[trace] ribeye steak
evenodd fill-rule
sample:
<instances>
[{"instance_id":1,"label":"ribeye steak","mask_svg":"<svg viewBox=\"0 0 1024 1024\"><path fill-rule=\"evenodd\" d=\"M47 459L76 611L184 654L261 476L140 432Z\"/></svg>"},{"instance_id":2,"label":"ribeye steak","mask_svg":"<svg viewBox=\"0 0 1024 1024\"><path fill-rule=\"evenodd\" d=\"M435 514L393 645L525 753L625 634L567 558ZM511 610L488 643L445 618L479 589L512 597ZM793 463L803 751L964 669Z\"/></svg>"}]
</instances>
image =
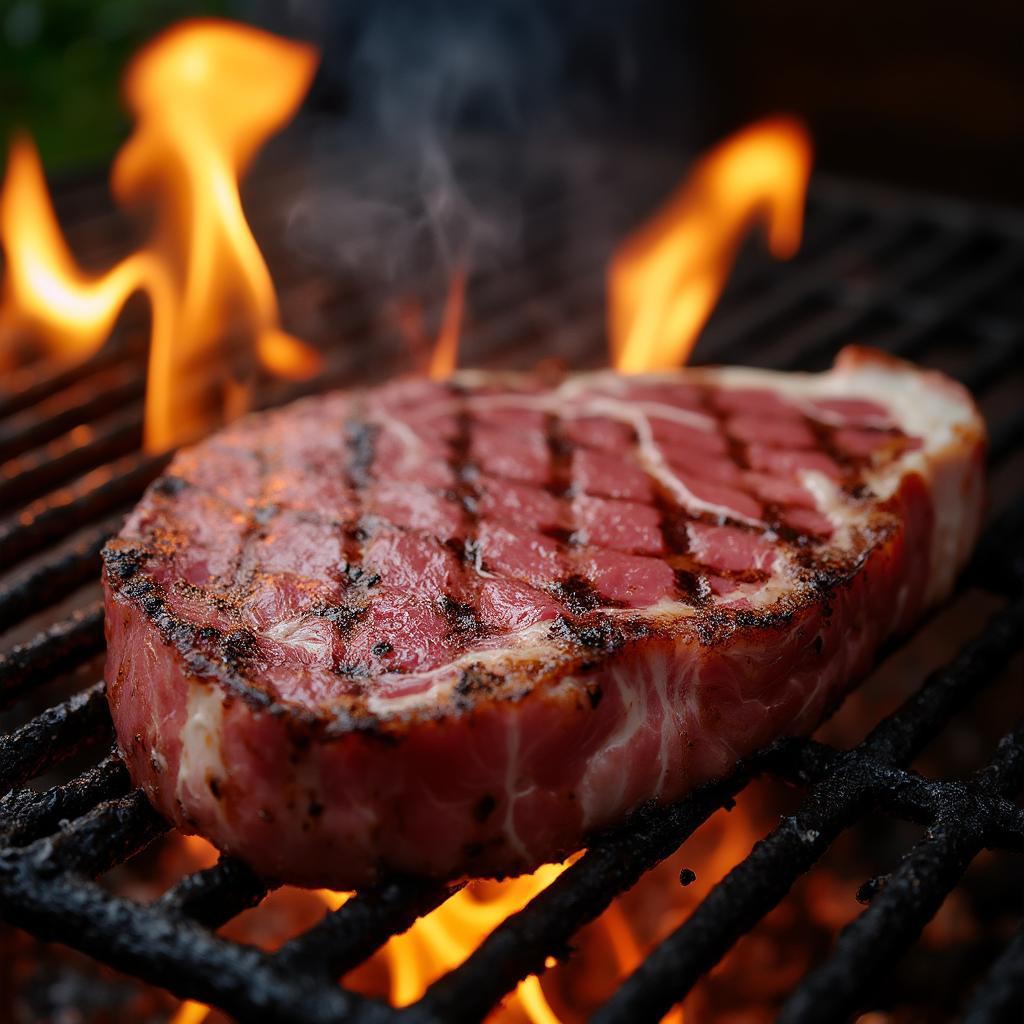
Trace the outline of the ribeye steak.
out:
<instances>
[{"instance_id":1,"label":"ribeye steak","mask_svg":"<svg viewBox=\"0 0 1024 1024\"><path fill-rule=\"evenodd\" d=\"M407 379L373 390L327 394L246 418L175 457L104 552L109 696L121 748L134 778L166 816L279 880L349 889L388 869L444 877L512 873L563 856L646 800L672 801L779 736L808 733L869 668L882 640L906 628L948 592L976 537L982 505L984 426L968 394L949 379L868 350L846 349L830 372L810 376L718 367L631 378L604 372L561 377L462 371L447 383Z\"/></svg>"}]
</instances>

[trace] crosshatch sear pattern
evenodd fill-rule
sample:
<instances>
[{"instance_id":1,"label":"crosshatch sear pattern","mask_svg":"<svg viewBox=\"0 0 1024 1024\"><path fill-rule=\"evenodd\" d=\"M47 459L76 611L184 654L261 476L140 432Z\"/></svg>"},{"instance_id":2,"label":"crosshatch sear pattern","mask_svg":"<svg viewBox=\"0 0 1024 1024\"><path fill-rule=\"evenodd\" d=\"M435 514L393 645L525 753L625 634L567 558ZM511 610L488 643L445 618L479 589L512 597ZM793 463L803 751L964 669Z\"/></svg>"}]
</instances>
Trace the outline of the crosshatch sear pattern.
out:
<instances>
[{"instance_id":1,"label":"crosshatch sear pattern","mask_svg":"<svg viewBox=\"0 0 1024 1024\"><path fill-rule=\"evenodd\" d=\"M761 608L781 550L805 566L842 560L843 552L830 545L835 528L806 474L826 479L850 505L874 500L865 472L881 473L922 442L902 432L891 411L869 397L780 396L767 375L758 386L722 386L712 378L630 380L604 376L554 383L508 375L497 385L473 379L447 384L410 379L364 394L336 393L247 421L180 455L150 491L107 555L116 577L129 578L137 570L152 574L173 614L207 629L227 660L251 659L262 678L275 678L275 667L326 667L337 677L336 690L359 693L369 675L428 671L472 649L496 648L526 628L565 619L578 629L596 625L611 612L680 603L696 609Z\"/></svg>"},{"instance_id":2,"label":"crosshatch sear pattern","mask_svg":"<svg viewBox=\"0 0 1024 1024\"><path fill-rule=\"evenodd\" d=\"M668 801L717 776L779 735L806 734L868 668L881 642L947 594L976 537L982 499L983 425L967 392L951 380L869 350L847 349L828 374L802 376L719 368L638 379L607 373L545 380L467 371L450 384L408 379L370 391L329 395L250 419L177 456L106 550L108 680L115 725L133 777L163 813L275 878L348 889L395 871L440 878L513 874L564 858L648 799Z\"/></svg>"}]
</instances>

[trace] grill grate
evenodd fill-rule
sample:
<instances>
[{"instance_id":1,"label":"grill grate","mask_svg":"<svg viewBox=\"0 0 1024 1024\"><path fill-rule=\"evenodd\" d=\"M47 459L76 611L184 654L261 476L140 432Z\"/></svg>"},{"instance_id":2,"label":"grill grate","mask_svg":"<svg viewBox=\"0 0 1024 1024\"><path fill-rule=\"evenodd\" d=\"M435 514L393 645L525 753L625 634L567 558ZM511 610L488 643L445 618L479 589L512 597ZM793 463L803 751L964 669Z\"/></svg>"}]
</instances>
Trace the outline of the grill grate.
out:
<instances>
[{"instance_id":1,"label":"grill grate","mask_svg":"<svg viewBox=\"0 0 1024 1024\"><path fill-rule=\"evenodd\" d=\"M778 903L842 832L876 810L927 829L887 877L866 882L859 895L868 906L791 994L781 1013L787 1023L841 1019L870 1004L876 979L909 948L981 849L1024 850L1024 813L1015 801L1024 785L1024 723L1005 733L987 765L966 779L927 779L908 767L974 695L994 681L1024 645L1024 302L1024 219L1006 213L820 179L812 188L804 249L789 266L773 265L750 248L743 257L700 343L702 358L802 369L819 368L841 344L856 340L950 369L979 395L990 422L994 514L963 583L994 594L1002 605L974 638L851 751L808 740L781 742L674 807L641 809L626 825L601 836L546 889L496 928L463 964L433 984L417 1004L400 1011L342 989L334 981L451 894L452 887L398 877L365 890L272 955L228 941L212 931L264 898L268 886L231 858L183 879L150 906L112 895L93 880L150 844L167 829L108 750L112 734L101 682L86 686L0 737L0 915L43 939L60 941L181 996L209 1002L247 1021L479 1021L523 978L566 953L575 934L764 771L805 789L803 801L722 880L678 929L654 949L595 1016L604 1024L658 1019ZM84 366L58 372L29 366L0 402L0 550L0 629L22 641L0 656L0 704L37 700L44 685L92 663L103 647L101 607L95 602L66 611L64 597L98 577L101 542L166 460L140 455L141 389L139 325L126 324L113 344ZM664 188L671 169L659 158L595 161L565 182L547 167L526 208L518 272L484 275L472 285L466 362L527 365L553 349L576 366L600 361L602 350L602 269L607 250L596 244L583 253L569 243L581 211L607 210L609 240ZM333 280L318 291L319 317L344 321L345 338L372 331L381 357L373 366L359 365L356 343L331 354L321 386L395 372L406 358L384 327L348 313L347 289ZM965 1002L971 1023L1015 1018L1024 1004L1024 931L1018 933ZM293 267L281 273L286 321L308 315L309 273ZM66 761L92 753L91 765L63 783L38 792L25 785ZM102 219L83 222L94 239L110 229ZM271 238L280 226L270 215L260 229ZM280 388L265 395L266 403L290 397Z\"/></svg>"}]
</instances>

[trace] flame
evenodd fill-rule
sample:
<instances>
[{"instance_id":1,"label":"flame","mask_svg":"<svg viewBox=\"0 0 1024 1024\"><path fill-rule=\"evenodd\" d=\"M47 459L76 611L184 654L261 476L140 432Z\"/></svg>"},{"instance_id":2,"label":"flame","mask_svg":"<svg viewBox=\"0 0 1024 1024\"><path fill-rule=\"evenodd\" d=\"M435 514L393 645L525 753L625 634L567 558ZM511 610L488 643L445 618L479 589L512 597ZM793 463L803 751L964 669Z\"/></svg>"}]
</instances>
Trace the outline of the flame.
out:
<instances>
[{"instance_id":1,"label":"flame","mask_svg":"<svg viewBox=\"0 0 1024 1024\"><path fill-rule=\"evenodd\" d=\"M417 1001L434 981L461 964L502 921L524 907L577 859L578 855L564 863L545 865L531 874L499 882L473 881L441 906L418 921L404 934L393 937L368 964L356 970L345 980L359 989L361 980L381 966L387 975L387 994L392 1005L402 1007ZM613 903L593 926L610 948L618 978L623 976L638 965L644 953L629 920L618 905ZM532 975L521 981L513 995L489 1019L497 1021L527 1020L532 1024L561 1024L562 1018L555 1012L538 976ZM349 897L322 889L320 895L329 908L336 909ZM670 1024L683 1024L682 1010L675 1009L664 1020ZM550 958L547 967L555 966L556 961Z\"/></svg>"},{"instance_id":2,"label":"flame","mask_svg":"<svg viewBox=\"0 0 1024 1024\"><path fill-rule=\"evenodd\" d=\"M459 344L464 312L467 273L464 265L460 265L452 273L442 315L441 325L433 350L428 371L429 377L434 380L447 378L453 373L457 365Z\"/></svg>"},{"instance_id":3,"label":"flame","mask_svg":"<svg viewBox=\"0 0 1024 1024\"><path fill-rule=\"evenodd\" d=\"M201 1024L208 1016L211 1010L208 1006L199 1002L189 1000L181 1004L171 1018L168 1024Z\"/></svg>"},{"instance_id":4,"label":"flame","mask_svg":"<svg viewBox=\"0 0 1024 1024\"><path fill-rule=\"evenodd\" d=\"M765 220L770 251L779 259L790 257L798 248L802 229L803 207L812 154L810 139L800 123L790 118L776 117L747 126L702 157L689 177L660 211L619 247L608 270L609 332L614 366L622 372L631 373L673 368L684 363L721 292L744 233L756 217Z\"/></svg>"},{"instance_id":5,"label":"flame","mask_svg":"<svg viewBox=\"0 0 1024 1024\"><path fill-rule=\"evenodd\" d=\"M524 1009L531 1024L562 1024L552 1010L544 994L539 978L535 975L531 975L519 984L515 997Z\"/></svg>"},{"instance_id":6,"label":"flame","mask_svg":"<svg viewBox=\"0 0 1024 1024\"><path fill-rule=\"evenodd\" d=\"M129 295L140 290L151 303L152 335L147 387L145 442L148 450L162 450L200 432L219 415L209 409L211 384L220 383L221 403L230 390L226 381L211 381L210 365L235 333L251 338L262 365L279 376L304 377L316 371L320 360L315 352L281 330L274 286L243 211L237 182L264 141L291 117L307 89L318 59L313 48L250 28L211 20L186 22L164 33L134 58L124 78L125 97L138 125L117 156L112 173L113 194L122 206L156 205L155 232L150 243L103 274L89 276L77 267L57 224L37 154L27 138L14 139L0 203L0 238L8 263L0 325L8 338L21 330L39 339L48 355L81 360L103 344ZM231 405L243 405L235 392Z\"/></svg>"},{"instance_id":7,"label":"flame","mask_svg":"<svg viewBox=\"0 0 1024 1024\"><path fill-rule=\"evenodd\" d=\"M487 1018L493 1024L574 1024L595 1011L656 945L672 933L717 882L748 854L756 841L774 825L787 800L776 785L758 781L740 795L733 810L720 810L677 852L642 876L637 885L617 898L598 919L583 928L571 941L575 952L563 965L549 957L544 977L530 976ZM796 976L807 970L818 944L847 923L860 910L853 896L861 877L852 882L825 871L814 873L795 887L791 906L778 908L746 939L741 941L688 997L684 1008L676 1006L663 1020L667 1024L716 1019L742 1006L751 1022L771 1020ZM531 875L499 882L475 880L344 977L344 986L401 1007L415 1002L435 980L464 961L493 929L549 885L575 860L546 866ZM243 913L224 930L226 937L271 951L313 925L323 909L338 910L352 897L349 893L283 887L271 893L258 907ZM177 868L192 871L208 866L216 857L215 849L199 837L177 835L171 848L183 854ZM202 1003L182 1003L172 1024L197 1024L205 1019ZM680 886L680 870L691 867L697 874L692 884Z\"/></svg>"},{"instance_id":8,"label":"flame","mask_svg":"<svg viewBox=\"0 0 1024 1024\"><path fill-rule=\"evenodd\" d=\"M83 358L96 349L108 335L127 297L139 288L153 269L146 254L134 255L99 277L85 274L77 266L63 238L51 204L38 154L31 140L21 135L14 137L9 152L6 180L0 196L0 239L8 259L2 322L6 334L20 325L33 330L51 357Z\"/></svg>"},{"instance_id":9,"label":"flame","mask_svg":"<svg viewBox=\"0 0 1024 1024\"><path fill-rule=\"evenodd\" d=\"M390 939L365 968L357 968L355 980L382 965L387 973L389 999L394 1006L407 1006L420 998L431 983L463 962L492 930L506 917L519 910L563 872L570 862L545 865L532 874L499 882L475 881L463 888L437 909L419 920L406 932ZM507 1006L521 1008L533 1024L559 1024L535 975L521 983ZM322 897L332 910L344 902L342 894L322 892Z\"/></svg>"}]
</instances>

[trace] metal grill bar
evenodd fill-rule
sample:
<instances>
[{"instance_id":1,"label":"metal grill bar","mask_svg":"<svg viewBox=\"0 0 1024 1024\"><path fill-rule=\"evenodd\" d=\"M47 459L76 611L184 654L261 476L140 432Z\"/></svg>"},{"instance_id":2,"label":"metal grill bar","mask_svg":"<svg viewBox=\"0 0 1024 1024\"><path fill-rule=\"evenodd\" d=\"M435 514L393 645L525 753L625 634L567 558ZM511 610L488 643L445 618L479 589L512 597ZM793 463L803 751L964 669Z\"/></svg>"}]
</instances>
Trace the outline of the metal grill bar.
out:
<instances>
[{"instance_id":1,"label":"metal grill bar","mask_svg":"<svg viewBox=\"0 0 1024 1024\"><path fill-rule=\"evenodd\" d=\"M647 809L634 817L622 830L592 844L582 858L563 873L522 910L508 918L489 935L462 965L429 988L413 1017L433 1021L478 1020L525 976L544 970L546 956L567 957L570 939L583 925L597 918L616 896L634 884L641 875L670 854L749 781L749 769L742 768L727 780L697 791L686 802L663 811Z\"/></svg>"},{"instance_id":2,"label":"metal grill bar","mask_svg":"<svg viewBox=\"0 0 1024 1024\"><path fill-rule=\"evenodd\" d=\"M123 796L103 802L75 821L62 825L57 835L38 840L25 849L24 855L27 859L47 862L52 869L91 878L97 877L131 857L168 829L168 823L158 815L139 789Z\"/></svg>"},{"instance_id":3,"label":"metal grill bar","mask_svg":"<svg viewBox=\"0 0 1024 1024\"><path fill-rule=\"evenodd\" d=\"M110 410L141 399L144 391L144 380L133 365L127 364L109 369L93 378L83 380L45 402L30 412L11 417L0 429L0 461L6 462L56 438L79 426L103 415Z\"/></svg>"},{"instance_id":4,"label":"metal grill bar","mask_svg":"<svg viewBox=\"0 0 1024 1024\"><path fill-rule=\"evenodd\" d=\"M319 924L283 947L274 957L281 963L332 979L339 977L369 957L392 936L405 931L419 917L441 905L458 888L418 879L393 879L358 894L337 910L325 916Z\"/></svg>"},{"instance_id":5,"label":"metal grill bar","mask_svg":"<svg viewBox=\"0 0 1024 1024\"><path fill-rule=\"evenodd\" d=\"M1019 729L1005 736L990 764L968 781L923 778L905 767L1024 643L1024 497L1019 496L988 527L967 579L1010 600L968 646L850 752L803 740L784 741L672 808L644 808L623 826L594 839L585 854L526 906L500 924L461 966L435 982L417 1004L399 1012L341 989L334 981L447 897L451 888L412 879L390 879L359 894L272 956L216 937L209 932L262 899L272 886L230 857L183 879L149 907L113 897L89 880L141 849L166 829L114 756L41 793L16 788L111 734L101 683L48 709L0 741L0 912L42 938L57 939L185 997L211 1002L247 1021L478 1021L522 979L569 953L573 935L685 840L756 775L765 771L807 789L803 802L711 891L690 917L641 964L597 1015L597 1020L656 1020L780 900L840 832L874 809L930 829L885 880L863 887L869 906L788 1000L783 1020L830 1019L865 1005L873 990L869 982L907 949L981 846L1024 849L1024 813L1012 799L1024 783L1024 736ZM804 249L785 269L752 258L740 267L700 343L703 356L813 369L839 345L862 336L900 354L928 358L954 329L976 346L960 377L984 395L1020 370L1024 308L1001 301L1024 275L1024 220L997 213L823 181L812 191ZM0 527L0 571L12 568L80 529L74 548L42 557L0 585L0 629L15 626L96 576L102 539L167 459L132 456L142 426L137 404L112 417L110 393L96 400L104 380L124 404L140 396L141 331L133 329L83 366L54 372L41 364L21 373L15 392L0 399L0 507L30 506ZM558 213L572 189L541 190L530 219L527 273L493 275L473 284L467 343L475 358L501 363L514 343L518 362L546 355L553 326L564 358L585 366L602 346L602 252L567 253L560 244L571 219ZM0 704L21 699L102 651L102 612L94 605L0 656ZM975 991L967 1016L974 1022L1002 1019L1024 994L1020 932ZM613 162L594 170L590 203L635 192L636 209L668 179L659 163L617 183ZM349 340L376 329L366 312L382 295L371 291L347 313L348 291L330 289L326 313ZM998 416L989 453L994 468L1014 464L1024 446L1024 411ZM346 348L317 383L269 387L262 404L355 378L359 356ZM284 278L283 307L304 289L303 270L292 268ZM374 372L391 370L388 355Z\"/></svg>"},{"instance_id":6,"label":"metal grill bar","mask_svg":"<svg viewBox=\"0 0 1024 1024\"><path fill-rule=\"evenodd\" d=\"M62 822L76 819L103 802L126 794L132 788L128 772L120 758L114 754L86 771L68 783L56 786L40 794L28 789L15 790L0 799L0 821L6 826L0 834L0 843L5 847L21 847L52 833Z\"/></svg>"},{"instance_id":7,"label":"metal grill bar","mask_svg":"<svg viewBox=\"0 0 1024 1024\"><path fill-rule=\"evenodd\" d=\"M8 420L26 409L39 407L58 393L67 391L80 382L90 381L90 387L94 390L98 379L113 366L140 357L144 350L144 339L138 335L123 334L82 363L58 370L47 364L36 363L25 369L10 374L4 386L4 392L0 397L0 419Z\"/></svg>"},{"instance_id":8,"label":"metal grill bar","mask_svg":"<svg viewBox=\"0 0 1024 1024\"><path fill-rule=\"evenodd\" d=\"M967 274L954 291L943 297L942 303L903 306L904 312L909 314L906 325L898 329L889 341L889 349L909 359L920 352L930 333L959 314L987 291L1006 282L1024 266L1024 258L1019 252L1011 251L993 267L984 265L977 271ZM785 364L785 368L799 368L810 363L821 363L841 342L863 326L867 315L860 310L851 310L835 325L798 339L800 353ZM895 303L901 283L898 279L892 288L887 285L869 298L870 305L890 305ZM955 248L940 254L941 259L914 267L917 272L933 269L958 252ZM910 272L903 284L912 283L914 275Z\"/></svg>"},{"instance_id":9,"label":"metal grill bar","mask_svg":"<svg viewBox=\"0 0 1024 1024\"><path fill-rule=\"evenodd\" d=\"M28 453L12 461L0 470L0 507L10 507L38 497L67 480L137 450L142 439L140 410L133 413L114 415L88 431L89 437L83 444L71 434L43 448Z\"/></svg>"},{"instance_id":10,"label":"metal grill bar","mask_svg":"<svg viewBox=\"0 0 1024 1024\"><path fill-rule=\"evenodd\" d=\"M258 905L267 894L270 887L241 862L225 857L209 869L187 876L163 895L157 904L158 908L170 914L186 917L209 928L217 928L248 908Z\"/></svg>"},{"instance_id":11,"label":"metal grill bar","mask_svg":"<svg viewBox=\"0 0 1024 1024\"><path fill-rule=\"evenodd\" d=\"M338 1024L341 1020L361 1024L383 1024L394 1019L387 1009L341 989L276 966L272 958L255 949L216 938L203 926L109 894L97 885L73 874L29 868L24 857L1 851L0 856L0 900L6 919L46 940L61 941L90 952L116 968L181 995L217 1005L242 1019L286 1023L298 1019L316 1024Z\"/></svg>"},{"instance_id":12,"label":"metal grill bar","mask_svg":"<svg viewBox=\"0 0 1024 1024\"><path fill-rule=\"evenodd\" d=\"M910 946L963 874L970 862L994 836L994 822L985 814L970 787L964 786L957 799L947 795L924 840L913 848L871 902L870 908L842 933L831 957L810 974L784 1008L779 1020L791 1024L843 1018L859 1008L868 981ZM1024 725L1003 739L992 763L974 778L974 785L985 794L1013 796L1024 784Z\"/></svg>"},{"instance_id":13,"label":"metal grill bar","mask_svg":"<svg viewBox=\"0 0 1024 1024\"><path fill-rule=\"evenodd\" d=\"M964 1024L993 1024L1018 1020L1024 1010L1024 926L1022 926L993 967L972 998L965 1014Z\"/></svg>"},{"instance_id":14,"label":"metal grill bar","mask_svg":"<svg viewBox=\"0 0 1024 1024\"><path fill-rule=\"evenodd\" d=\"M44 712L10 734L0 737L0 792L5 794L11 789L60 764L75 753L86 742L102 739L109 744L112 739L112 727L107 709L104 684L98 683Z\"/></svg>"},{"instance_id":15,"label":"metal grill bar","mask_svg":"<svg viewBox=\"0 0 1024 1024\"><path fill-rule=\"evenodd\" d=\"M86 476L64 491L59 491L29 507L14 523L0 525L0 570L16 565L26 557L71 534L79 524L91 522L138 498L147 484L157 477L169 460L169 455L142 457L134 455Z\"/></svg>"},{"instance_id":16,"label":"metal grill bar","mask_svg":"<svg viewBox=\"0 0 1024 1024\"><path fill-rule=\"evenodd\" d=\"M16 647L0 657L0 707L17 699L27 691L49 680L58 674L79 666L103 650L103 606L98 602L87 609L76 612L69 618L58 622L26 643ZM1 750L6 739L0 738Z\"/></svg>"},{"instance_id":17,"label":"metal grill bar","mask_svg":"<svg viewBox=\"0 0 1024 1024\"><path fill-rule=\"evenodd\" d=\"M811 789L797 813L787 818L717 885L683 925L650 954L594 1019L598 1022L657 1020L688 992L699 977L718 962L735 941L784 898L795 880L817 862L839 833L859 817L888 790L891 780L875 771L875 763L892 766L908 763L939 730L958 706L1005 665L1020 646L1024 617L1024 601L1002 611L950 666L933 675L894 715L886 719L854 750L837 756L828 774Z\"/></svg>"},{"instance_id":18,"label":"metal grill bar","mask_svg":"<svg viewBox=\"0 0 1024 1024\"><path fill-rule=\"evenodd\" d=\"M0 592L0 630L5 630L29 617L39 608L58 603L62 598L84 584L98 579L100 564L100 552L105 542L120 525L120 516L107 519L83 535L73 549L62 553L8 583Z\"/></svg>"}]
</instances>

